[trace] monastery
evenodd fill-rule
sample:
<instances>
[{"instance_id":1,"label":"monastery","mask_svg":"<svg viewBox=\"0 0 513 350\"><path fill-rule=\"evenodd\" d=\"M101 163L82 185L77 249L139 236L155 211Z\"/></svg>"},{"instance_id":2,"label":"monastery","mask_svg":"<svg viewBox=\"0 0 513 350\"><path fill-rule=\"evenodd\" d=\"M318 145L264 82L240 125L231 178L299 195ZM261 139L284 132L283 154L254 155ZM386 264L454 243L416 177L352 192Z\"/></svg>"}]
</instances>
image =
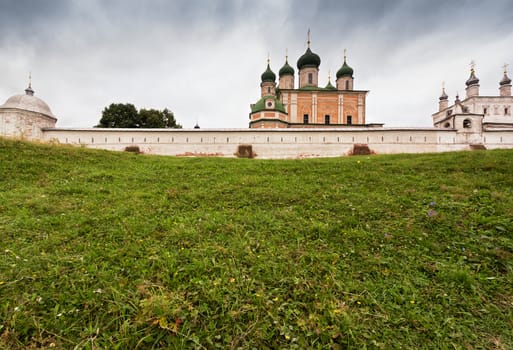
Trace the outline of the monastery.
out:
<instances>
[{"instance_id":1,"label":"monastery","mask_svg":"<svg viewBox=\"0 0 513 350\"><path fill-rule=\"evenodd\" d=\"M295 70L289 65L287 56L283 66L279 71L279 82L276 86L276 75L271 69L268 59L267 68L261 76L261 98L250 106L249 129L154 129L56 128L57 119L47 104L36 96L30 81L25 94L13 95L0 108L0 136L118 151L139 149L142 153L181 156L253 157L274 159L282 158L333 157L355 154L374 154L441 152L478 149L513 148L513 98L511 94L511 80L508 76L505 65L497 96L480 96L479 81L473 64L466 84L466 97L461 101L458 95L451 105L444 87L438 103L438 111L432 114L433 128L386 128L381 124L366 124L365 106L368 90L354 90L354 70L348 65L346 54L336 76L336 86L332 85L329 77L326 87L318 87L320 57L311 51L309 39L307 51L297 60L299 85L295 86Z\"/></svg>"},{"instance_id":2,"label":"monastery","mask_svg":"<svg viewBox=\"0 0 513 350\"><path fill-rule=\"evenodd\" d=\"M310 44L309 38L307 51L297 60L299 86L295 89L295 71L289 64L287 55L284 66L279 70L279 85L276 87L276 74L270 69L269 59L267 68L261 76L261 100L251 105L250 122L250 128L310 128L356 126L365 126L365 101L368 91L353 89L354 81L353 70L347 63L347 58L344 54L344 61L336 76L336 87L332 85L330 76L325 87L318 87L320 58L317 54L311 51Z\"/></svg>"}]
</instances>

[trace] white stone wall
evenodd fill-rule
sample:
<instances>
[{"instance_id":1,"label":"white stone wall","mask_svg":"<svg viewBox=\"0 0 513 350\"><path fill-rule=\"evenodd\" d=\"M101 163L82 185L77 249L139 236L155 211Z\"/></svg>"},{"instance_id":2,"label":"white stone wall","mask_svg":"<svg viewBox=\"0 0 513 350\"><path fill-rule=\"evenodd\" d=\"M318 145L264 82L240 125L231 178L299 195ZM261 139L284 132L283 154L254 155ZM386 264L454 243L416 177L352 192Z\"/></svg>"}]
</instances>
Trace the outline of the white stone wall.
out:
<instances>
[{"instance_id":1,"label":"white stone wall","mask_svg":"<svg viewBox=\"0 0 513 350\"><path fill-rule=\"evenodd\" d=\"M252 145L257 158L276 158L335 157L350 154L355 144L367 144L372 151L377 154L438 152L453 151L470 149L470 144L486 141L486 148L513 148L513 130L484 133L480 135L433 128L397 128L391 129L350 128L346 129L278 129L174 130L158 129L138 130L116 129L48 129L43 132L44 140L64 144L82 145L86 147L118 151L122 151L128 146L137 145L145 154L154 154L180 156L208 156L235 157L239 145Z\"/></svg>"},{"instance_id":2,"label":"white stone wall","mask_svg":"<svg viewBox=\"0 0 513 350\"><path fill-rule=\"evenodd\" d=\"M29 139L29 140L42 139L43 135L42 128L50 128L55 127L56 121L55 119L48 117L39 113L8 108L6 109L0 109L0 135L11 137Z\"/></svg>"}]
</instances>

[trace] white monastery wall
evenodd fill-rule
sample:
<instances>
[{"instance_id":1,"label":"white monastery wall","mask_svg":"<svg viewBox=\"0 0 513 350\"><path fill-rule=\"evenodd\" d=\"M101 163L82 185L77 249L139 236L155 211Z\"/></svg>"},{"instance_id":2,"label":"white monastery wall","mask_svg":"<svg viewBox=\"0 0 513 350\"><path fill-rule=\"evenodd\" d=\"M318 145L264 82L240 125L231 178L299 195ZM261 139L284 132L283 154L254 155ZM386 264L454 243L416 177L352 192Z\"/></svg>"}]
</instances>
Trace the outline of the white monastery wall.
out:
<instances>
[{"instance_id":1,"label":"white monastery wall","mask_svg":"<svg viewBox=\"0 0 513 350\"><path fill-rule=\"evenodd\" d=\"M57 129L44 129L43 134L44 141L117 151L123 151L128 146L138 146L142 153L179 156L207 156L236 157L239 145L251 145L257 158L277 158L335 157L351 154L355 144L366 144L374 154L441 152L471 149L471 144L485 143L486 148L513 148L513 130L489 131L481 134L469 133L459 133L454 130L447 130L435 128L389 128L320 129L214 129L210 130L192 129L188 130L178 129Z\"/></svg>"}]
</instances>

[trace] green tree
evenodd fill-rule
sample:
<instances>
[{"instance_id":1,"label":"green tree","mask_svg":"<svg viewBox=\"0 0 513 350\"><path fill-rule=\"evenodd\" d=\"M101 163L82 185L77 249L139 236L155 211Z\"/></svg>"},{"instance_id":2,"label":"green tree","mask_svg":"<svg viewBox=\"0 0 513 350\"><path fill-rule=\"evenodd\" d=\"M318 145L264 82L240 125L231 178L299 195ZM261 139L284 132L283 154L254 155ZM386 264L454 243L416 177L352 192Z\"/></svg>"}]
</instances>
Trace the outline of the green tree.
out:
<instances>
[{"instance_id":1,"label":"green tree","mask_svg":"<svg viewBox=\"0 0 513 350\"><path fill-rule=\"evenodd\" d=\"M182 128L182 126L177 123L172 112L167 109L167 108L161 111L154 109L142 109L138 111L133 104L114 104L114 103L104 109L99 124L95 127L112 128Z\"/></svg>"},{"instance_id":2,"label":"green tree","mask_svg":"<svg viewBox=\"0 0 513 350\"><path fill-rule=\"evenodd\" d=\"M141 124L141 128L181 128L182 126L177 123L174 117L174 114L167 109L161 111L154 109L140 109L139 113Z\"/></svg>"},{"instance_id":3,"label":"green tree","mask_svg":"<svg viewBox=\"0 0 513 350\"><path fill-rule=\"evenodd\" d=\"M137 128L141 127L140 117L138 112L134 105L129 103L125 104L117 103L113 103L108 107L104 108L102 113L102 117L97 127L110 128Z\"/></svg>"}]
</instances>

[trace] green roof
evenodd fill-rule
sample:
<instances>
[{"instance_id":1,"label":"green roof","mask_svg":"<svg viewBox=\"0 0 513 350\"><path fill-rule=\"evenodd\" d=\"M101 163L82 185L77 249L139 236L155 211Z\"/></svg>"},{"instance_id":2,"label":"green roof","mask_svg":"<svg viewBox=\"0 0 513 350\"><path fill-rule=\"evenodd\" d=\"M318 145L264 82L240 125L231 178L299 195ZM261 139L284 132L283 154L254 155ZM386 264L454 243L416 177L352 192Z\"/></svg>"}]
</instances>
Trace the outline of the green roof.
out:
<instances>
[{"instance_id":1,"label":"green roof","mask_svg":"<svg viewBox=\"0 0 513 350\"><path fill-rule=\"evenodd\" d=\"M294 75L294 71L293 67L292 67L288 64L288 60L287 59L284 65L279 71L279 75L280 77L286 75Z\"/></svg>"},{"instance_id":2,"label":"green roof","mask_svg":"<svg viewBox=\"0 0 513 350\"><path fill-rule=\"evenodd\" d=\"M273 73L271 69L270 68L269 62L266 70L261 76L261 81L264 82L275 82L276 78L276 76L274 72Z\"/></svg>"},{"instance_id":3,"label":"green roof","mask_svg":"<svg viewBox=\"0 0 513 350\"><path fill-rule=\"evenodd\" d=\"M341 77L346 76L352 77L353 75L353 69L349 66L347 64L345 59L344 58L344 62L341 68L338 70L336 75L337 79Z\"/></svg>"},{"instance_id":4,"label":"green roof","mask_svg":"<svg viewBox=\"0 0 513 350\"><path fill-rule=\"evenodd\" d=\"M258 102L251 106L251 112L254 113L266 110L273 111L278 111L286 114L287 113L284 106L276 97L271 95L267 95L267 96L262 97ZM267 100L270 99L274 100L274 108L270 109L265 106L265 101Z\"/></svg>"},{"instance_id":5,"label":"green roof","mask_svg":"<svg viewBox=\"0 0 513 350\"><path fill-rule=\"evenodd\" d=\"M336 88L332 85L330 80L329 79L328 83L324 89L329 90L336 90Z\"/></svg>"},{"instance_id":6,"label":"green roof","mask_svg":"<svg viewBox=\"0 0 513 350\"><path fill-rule=\"evenodd\" d=\"M337 89L329 83L325 88L321 87L311 86L305 86L298 89L298 90L311 91L324 91L329 90L327 91L335 90ZM329 86L331 85L331 87Z\"/></svg>"},{"instance_id":7,"label":"green roof","mask_svg":"<svg viewBox=\"0 0 513 350\"><path fill-rule=\"evenodd\" d=\"M310 66L314 66L318 68L320 66L321 60L319 56L311 51L309 47L308 47L307 51L298 59L297 64L298 69L300 70L304 67Z\"/></svg>"}]
</instances>

